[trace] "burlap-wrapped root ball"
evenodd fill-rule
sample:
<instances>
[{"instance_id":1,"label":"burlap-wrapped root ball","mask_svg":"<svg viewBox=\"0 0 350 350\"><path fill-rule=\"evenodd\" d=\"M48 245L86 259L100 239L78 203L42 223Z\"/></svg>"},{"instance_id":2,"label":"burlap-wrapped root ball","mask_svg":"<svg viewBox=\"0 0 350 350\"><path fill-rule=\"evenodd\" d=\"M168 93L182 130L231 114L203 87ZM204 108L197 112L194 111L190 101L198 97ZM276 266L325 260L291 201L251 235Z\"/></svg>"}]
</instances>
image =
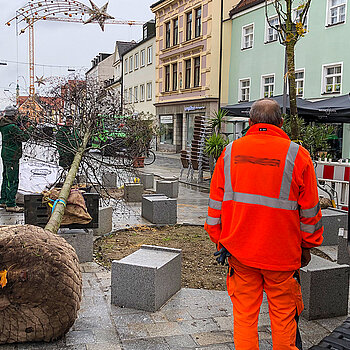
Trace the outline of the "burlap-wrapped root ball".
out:
<instances>
[{"instance_id":1,"label":"burlap-wrapped root ball","mask_svg":"<svg viewBox=\"0 0 350 350\"><path fill-rule=\"evenodd\" d=\"M80 304L82 291L82 279L78 259L74 249L61 237L36 226L28 225L19 225L15 226L0 227L0 271L7 270L7 283L2 289L0 286L0 344L18 342L51 341L61 337L70 329L76 319Z\"/></svg>"}]
</instances>

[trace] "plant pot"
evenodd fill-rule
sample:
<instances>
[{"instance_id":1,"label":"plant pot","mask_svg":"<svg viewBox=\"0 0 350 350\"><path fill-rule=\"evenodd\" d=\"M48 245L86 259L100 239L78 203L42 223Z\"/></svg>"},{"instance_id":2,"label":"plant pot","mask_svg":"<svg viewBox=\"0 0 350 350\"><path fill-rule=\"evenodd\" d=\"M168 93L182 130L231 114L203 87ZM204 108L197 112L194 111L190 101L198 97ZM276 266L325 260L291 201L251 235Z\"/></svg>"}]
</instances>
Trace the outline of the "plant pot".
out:
<instances>
[{"instance_id":1,"label":"plant pot","mask_svg":"<svg viewBox=\"0 0 350 350\"><path fill-rule=\"evenodd\" d=\"M144 166L144 161L145 157L137 157L133 162L133 167L136 168L143 168Z\"/></svg>"}]
</instances>

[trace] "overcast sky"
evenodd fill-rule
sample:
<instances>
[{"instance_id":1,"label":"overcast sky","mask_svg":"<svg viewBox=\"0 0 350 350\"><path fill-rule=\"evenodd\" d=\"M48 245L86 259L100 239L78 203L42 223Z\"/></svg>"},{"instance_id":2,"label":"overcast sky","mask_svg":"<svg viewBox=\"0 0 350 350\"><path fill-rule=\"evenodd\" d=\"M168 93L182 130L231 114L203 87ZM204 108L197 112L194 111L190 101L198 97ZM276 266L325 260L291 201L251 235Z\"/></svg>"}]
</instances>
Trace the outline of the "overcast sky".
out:
<instances>
[{"instance_id":1,"label":"overcast sky","mask_svg":"<svg viewBox=\"0 0 350 350\"><path fill-rule=\"evenodd\" d=\"M142 26L114 25L106 25L103 33L98 24L90 24L51 22L40 21L34 24L35 38L35 64L47 65L57 67L49 67L35 66L35 76L42 77L63 76L70 74L67 70L68 66L74 68L78 71L83 72L83 68L90 68L92 59L100 52L113 53L116 40L137 41L142 38ZM8 27L5 23L15 15L17 10L27 4L30 0L0 0L0 62L8 61L28 63L28 31L16 37L15 25ZM0 64L0 110L9 104L11 96L15 96L16 81L18 76L22 95L28 95L29 73L29 68L28 64L9 63L5 66ZM128 20L147 21L154 18L149 6L157 0L110 0L107 12L117 19ZM94 0L95 4L101 8L107 0ZM80 0L86 5L90 6L89 0Z\"/></svg>"}]
</instances>

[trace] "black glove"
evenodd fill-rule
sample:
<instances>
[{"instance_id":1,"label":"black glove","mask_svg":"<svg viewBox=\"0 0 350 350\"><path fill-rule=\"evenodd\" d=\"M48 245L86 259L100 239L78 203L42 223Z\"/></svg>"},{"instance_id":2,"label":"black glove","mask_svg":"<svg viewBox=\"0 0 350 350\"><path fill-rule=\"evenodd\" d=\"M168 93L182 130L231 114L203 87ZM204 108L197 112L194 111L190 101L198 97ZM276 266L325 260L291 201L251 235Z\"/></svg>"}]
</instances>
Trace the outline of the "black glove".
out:
<instances>
[{"instance_id":1,"label":"black glove","mask_svg":"<svg viewBox=\"0 0 350 350\"><path fill-rule=\"evenodd\" d=\"M224 265L225 265L226 261L227 258L231 256L231 255L225 247L222 247L220 250L214 253L214 256L217 256L216 260L219 264Z\"/></svg>"}]
</instances>

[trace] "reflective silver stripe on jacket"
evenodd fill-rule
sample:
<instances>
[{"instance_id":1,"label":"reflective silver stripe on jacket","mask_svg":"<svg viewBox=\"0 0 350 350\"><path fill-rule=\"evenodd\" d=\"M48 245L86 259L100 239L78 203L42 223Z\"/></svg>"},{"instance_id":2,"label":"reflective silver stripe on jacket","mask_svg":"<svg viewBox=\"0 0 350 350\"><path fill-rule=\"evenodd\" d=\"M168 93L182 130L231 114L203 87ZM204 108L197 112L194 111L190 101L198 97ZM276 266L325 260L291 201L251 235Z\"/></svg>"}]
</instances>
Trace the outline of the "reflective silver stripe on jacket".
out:
<instances>
[{"instance_id":1,"label":"reflective silver stripe on jacket","mask_svg":"<svg viewBox=\"0 0 350 350\"><path fill-rule=\"evenodd\" d=\"M292 201L281 199L274 198L258 195L249 194L236 192L229 193L224 193L224 200L235 200L233 201L249 204L254 204L267 206L273 208L283 209L290 210L294 210L298 209L298 205L296 201Z\"/></svg>"},{"instance_id":2,"label":"reflective silver stripe on jacket","mask_svg":"<svg viewBox=\"0 0 350 350\"><path fill-rule=\"evenodd\" d=\"M282 199L287 199L288 201L292 180L293 171L294 167L295 159L299 149L299 145L291 141L290 145L286 158L282 181L279 198Z\"/></svg>"},{"instance_id":3,"label":"reflective silver stripe on jacket","mask_svg":"<svg viewBox=\"0 0 350 350\"><path fill-rule=\"evenodd\" d=\"M209 204L208 204L211 209L221 210L222 206L222 201L217 201L210 198L209 199Z\"/></svg>"},{"instance_id":4,"label":"reflective silver stripe on jacket","mask_svg":"<svg viewBox=\"0 0 350 350\"><path fill-rule=\"evenodd\" d=\"M217 225L221 223L221 218L218 218L207 216L206 221L207 224L212 226Z\"/></svg>"},{"instance_id":5,"label":"reflective silver stripe on jacket","mask_svg":"<svg viewBox=\"0 0 350 350\"><path fill-rule=\"evenodd\" d=\"M223 201L235 200L233 201L249 204L254 204L261 205L273 208L291 210L297 210L298 208L297 201L288 201L291 186L295 160L300 146L293 142L291 142L286 156L285 167L283 173L282 181L279 198L275 198L252 194L233 192L231 178L231 174L232 142L227 146L225 151L224 160L225 189Z\"/></svg>"},{"instance_id":6,"label":"reflective silver stripe on jacket","mask_svg":"<svg viewBox=\"0 0 350 350\"><path fill-rule=\"evenodd\" d=\"M319 212L320 208L320 203L318 203L315 207L308 209L300 209L300 216L303 218L312 218L316 216Z\"/></svg>"},{"instance_id":7,"label":"reflective silver stripe on jacket","mask_svg":"<svg viewBox=\"0 0 350 350\"><path fill-rule=\"evenodd\" d=\"M322 228L322 217L315 225L311 225L302 223L300 223L300 229L305 232L313 234L314 233L321 228Z\"/></svg>"},{"instance_id":8,"label":"reflective silver stripe on jacket","mask_svg":"<svg viewBox=\"0 0 350 350\"><path fill-rule=\"evenodd\" d=\"M233 143L231 142L226 146L224 158L224 171L225 183L224 192L233 192L231 178L231 161L232 145Z\"/></svg>"}]
</instances>

